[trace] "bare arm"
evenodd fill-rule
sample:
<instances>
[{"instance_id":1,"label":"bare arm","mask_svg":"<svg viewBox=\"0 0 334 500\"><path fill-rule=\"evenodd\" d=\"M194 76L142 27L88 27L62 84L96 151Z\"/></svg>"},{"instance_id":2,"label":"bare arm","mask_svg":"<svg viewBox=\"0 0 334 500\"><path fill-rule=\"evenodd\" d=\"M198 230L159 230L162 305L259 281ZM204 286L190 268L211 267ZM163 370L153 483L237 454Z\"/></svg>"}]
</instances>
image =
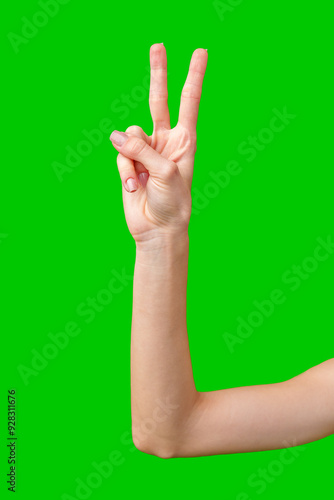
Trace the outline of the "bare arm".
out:
<instances>
[{"instance_id":1,"label":"bare arm","mask_svg":"<svg viewBox=\"0 0 334 500\"><path fill-rule=\"evenodd\" d=\"M131 343L131 375L133 439L137 447L145 451L167 456L173 455L175 446L183 433L184 420L192 412L198 397L193 378L186 324L186 290L188 259L188 238L186 234L176 238L170 237L165 240L158 239L146 245L138 245L134 279L132 336Z\"/></svg>"},{"instance_id":2,"label":"bare arm","mask_svg":"<svg viewBox=\"0 0 334 500\"><path fill-rule=\"evenodd\" d=\"M178 125L170 130L167 102L167 65L165 48L155 44L151 49L151 78L150 105L154 126L153 134L149 137L138 127L130 127L125 134L113 133L110 140L119 152L117 161L123 186L123 197L126 219L137 248L134 280L131 349L131 396L133 439L136 446L142 451L165 458L198 456L284 448L320 439L334 432L334 359L329 360L290 380L274 384L240 387L208 392L198 392L195 387L188 342L186 319L186 296L189 246L188 227L191 209L190 193L196 144L196 123L203 79L207 61L207 52L199 48L193 55L187 80L183 90Z\"/></svg>"},{"instance_id":3,"label":"bare arm","mask_svg":"<svg viewBox=\"0 0 334 500\"><path fill-rule=\"evenodd\" d=\"M184 457L268 450L298 445L319 439L334 433L334 359L329 360L287 381L273 384L240 387L209 392L199 392L195 389L189 351L186 324L186 293L188 242L187 235L176 240L161 241L138 248L135 271L131 363L132 410L133 414L133 436L135 444L143 451L163 457ZM167 404L167 411L159 410L158 399Z\"/></svg>"}]
</instances>

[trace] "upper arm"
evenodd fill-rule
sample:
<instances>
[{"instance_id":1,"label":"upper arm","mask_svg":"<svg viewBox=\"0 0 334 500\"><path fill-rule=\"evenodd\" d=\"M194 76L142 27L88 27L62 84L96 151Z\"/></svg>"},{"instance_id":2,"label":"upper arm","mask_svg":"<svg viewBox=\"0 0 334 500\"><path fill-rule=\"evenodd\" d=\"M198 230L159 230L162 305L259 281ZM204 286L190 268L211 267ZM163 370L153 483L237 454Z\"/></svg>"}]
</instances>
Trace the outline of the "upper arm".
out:
<instances>
[{"instance_id":1,"label":"upper arm","mask_svg":"<svg viewBox=\"0 0 334 500\"><path fill-rule=\"evenodd\" d=\"M289 380L280 383L240 387L208 392L199 392L196 404L184 425L175 456L199 456L257 451L290 447L317 440L334 433L334 359L330 359Z\"/></svg>"}]
</instances>

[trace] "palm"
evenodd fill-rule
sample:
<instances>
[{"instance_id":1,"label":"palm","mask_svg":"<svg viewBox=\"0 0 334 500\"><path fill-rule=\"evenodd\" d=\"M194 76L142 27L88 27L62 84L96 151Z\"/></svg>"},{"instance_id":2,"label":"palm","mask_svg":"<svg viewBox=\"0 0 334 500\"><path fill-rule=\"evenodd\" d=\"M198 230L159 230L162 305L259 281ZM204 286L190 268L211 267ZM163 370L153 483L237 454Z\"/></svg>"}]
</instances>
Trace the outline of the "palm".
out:
<instances>
[{"instance_id":1,"label":"palm","mask_svg":"<svg viewBox=\"0 0 334 500\"><path fill-rule=\"evenodd\" d=\"M152 136L150 138L150 145L166 159L174 161L178 166L182 176L186 181L190 189L193 171L194 156L196 149L196 134L191 135L188 130L184 128L179 124L174 128L169 130L168 129L162 130L154 131Z\"/></svg>"},{"instance_id":2,"label":"palm","mask_svg":"<svg viewBox=\"0 0 334 500\"><path fill-rule=\"evenodd\" d=\"M190 200L190 192L193 174L194 157L196 150L196 126L203 79L207 63L207 50L197 49L193 54L186 82L182 90L178 124L171 130L167 98L167 61L165 47L160 44L156 44L151 47L150 55L151 73L150 95L149 102L154 128L152 136L148 136L138 127L131 127L126 131L142 138L165 159L171 160L177 164L182 180L175 193L175 203L176 207L181 198ZM133 196L123 190L123 196L126 219L130 230L132 234L148 231L154 226L159 215L159 209L167 200L162 186L158 186L149 178L145 189L139 190ZM143 165L134 162L137 173L147 171ZM122 161L126 161L123 157Z\"/></svg>"}]
</instances>

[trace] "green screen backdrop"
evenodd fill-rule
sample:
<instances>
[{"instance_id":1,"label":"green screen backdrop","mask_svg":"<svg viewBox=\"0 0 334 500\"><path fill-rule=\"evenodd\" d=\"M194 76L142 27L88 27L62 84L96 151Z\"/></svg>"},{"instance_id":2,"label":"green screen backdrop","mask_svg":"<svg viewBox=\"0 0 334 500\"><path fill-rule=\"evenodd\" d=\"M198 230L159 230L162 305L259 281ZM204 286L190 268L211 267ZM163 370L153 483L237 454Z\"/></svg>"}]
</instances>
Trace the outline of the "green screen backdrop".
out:
<instances>
[{"instance_id":1,"label":"green screen backdrop","mask_svg":"<svg viewBox=\"0 0 334 500\"><path fill-rule=\"evenodd\" d=\"M188 289L188 330L196 386L201 391L284 381L333 356L333 292L334 262L332 126L333 116L331 56L332 3L309 4L299 1L230 0L225 2L133 2L79 2L75 0L20 0L8 4L1 23L3 36L3 131L0 242L2 306L1 447L1 498L10 498L8 456L15 451L16 495L18 499L53 500L132 498L162 499L206 498L230 500L329 498L333 489L333 436L282 453L283 450L207 457L164 460L135 450L131 437L130 390L130 330L135 246L125 222L115 151L108 138L112 130L139 124L150 136L152 125L148 104L149 47L161 41L167 48L170 110L173 127L177 120L180 96L193 50L199 47L208 49L209 58L198 122L198 148L195 161ZM15 391L15 450L10 447L8 424L8 390Z\"/></svg>"}]
</instances>

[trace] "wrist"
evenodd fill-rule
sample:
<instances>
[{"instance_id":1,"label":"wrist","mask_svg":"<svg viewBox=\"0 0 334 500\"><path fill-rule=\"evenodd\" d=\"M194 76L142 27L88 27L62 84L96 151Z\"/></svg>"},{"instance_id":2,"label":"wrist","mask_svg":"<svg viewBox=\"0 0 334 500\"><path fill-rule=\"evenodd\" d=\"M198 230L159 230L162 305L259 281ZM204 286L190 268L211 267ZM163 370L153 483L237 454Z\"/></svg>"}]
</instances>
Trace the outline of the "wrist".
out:
<instances>
[{"instance_id":1,"label":"wrist","mask_svg":"<svg viewBox=\"0 0 334 500\"><path fill-rule=\"evenodd\" d=\"M136 262L140 263L152 265L156 264L160 266L164 266L170 262L174 262L188 256L189 242L189 238L188 231L178 231L176 232L160 232L150 236L150 238L142 239L140 241L136 241Z\"/></svg>"},{"instance_id":2,"label":"wrist","mask_svg":"<svg viewBox=\"0 0 334 500\"><path fill-rule=\"evenodd\" d=\"M164 249L168 249L177 248L189 242L188 228L184 230L174 230L163 231L161 230L147 234L143 235L139 238L135 238L136 249L137 253L140 252L145 252L160 251Z\"/></svg>"}]
</instances>

